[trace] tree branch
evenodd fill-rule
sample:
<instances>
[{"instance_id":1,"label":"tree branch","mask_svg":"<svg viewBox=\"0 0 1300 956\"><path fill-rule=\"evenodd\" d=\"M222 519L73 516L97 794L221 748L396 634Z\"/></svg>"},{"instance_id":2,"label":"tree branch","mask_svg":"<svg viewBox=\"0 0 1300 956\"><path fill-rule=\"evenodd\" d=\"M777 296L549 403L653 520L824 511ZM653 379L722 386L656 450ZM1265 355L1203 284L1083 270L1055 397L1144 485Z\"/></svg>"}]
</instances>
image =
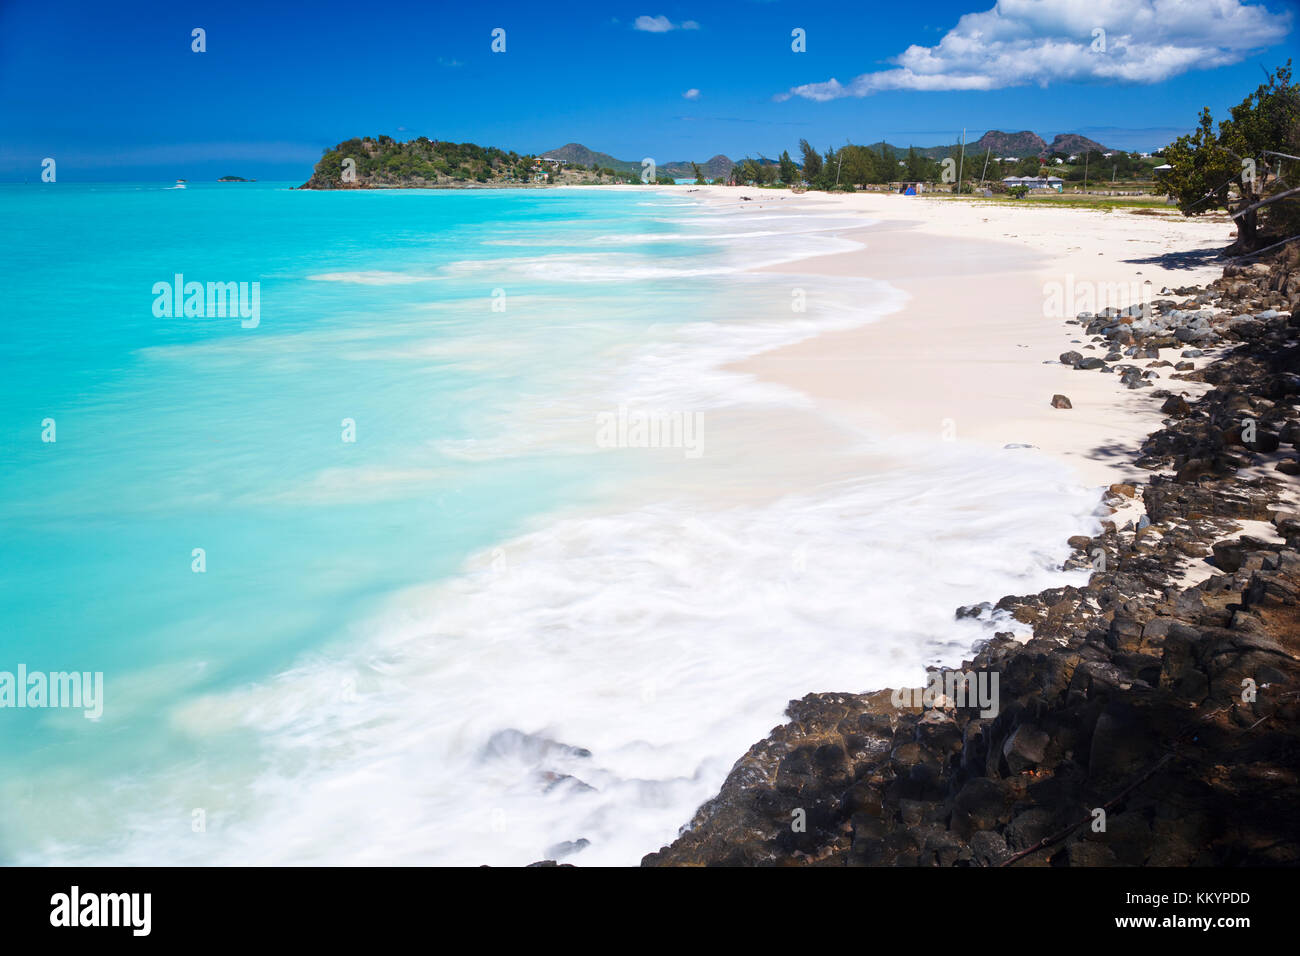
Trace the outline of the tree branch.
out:
<instances>
[{"instance_id":1,"label":"tree branch","mask_svg":"<svg viewBox=\"0 0 1300 956\"><path fill-rule=\"evenodd\" d=\"M1255 203L1237 212L1231 214L1234 219L1239 218L1261 207L1286 198L1295 194L1300 193L1300 187L1296 187Z\"/></svg>"}]
</instances>

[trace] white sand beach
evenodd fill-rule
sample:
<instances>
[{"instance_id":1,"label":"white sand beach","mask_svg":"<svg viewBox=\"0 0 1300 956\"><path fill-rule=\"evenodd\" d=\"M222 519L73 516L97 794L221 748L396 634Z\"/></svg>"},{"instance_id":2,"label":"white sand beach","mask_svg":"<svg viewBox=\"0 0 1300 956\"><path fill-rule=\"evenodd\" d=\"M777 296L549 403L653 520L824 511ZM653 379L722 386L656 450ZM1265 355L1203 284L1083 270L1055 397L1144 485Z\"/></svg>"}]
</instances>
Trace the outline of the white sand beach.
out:
<instances>
[{"instance_id":1,"label":"white sand beach","mask_svg":"<svg viewBox=\"0 0 1300 956\"><path fill-rule=\"evenodd\" d=\"M1214 254L1231 240L1232 225L1223 219L1185 219L1172 209L1152 214L1053 207L1033 203L965 202L877 193L835 195L702 186L705 198L747 216L773 208L859 215L878 224L840 234L863 244L862 249L767 269L791 275L793 284L814 287L818 277L865 276L886 280L911 296L904 309L877 323L828 334L754 357L737 368L802 390L840 420L940 439L943 435L1000 446L1010 443L1030 444L1070 462L1084 482L1105 485L1133 474L1127 453L1159 422L1158 405L1147 390L1127 391L1114 375L1074 370L1059 363L1058 355L1073 348L1089 356L1084 330L1064 322L1080 311L1133 303L1104 299L1120 285L1140 295L1146 281L1157 298L1161 289L1209 282L1223 271ZM1072 409L1054 409L1050 399L1059 392L1071 399ZM1048 302L1054 283L1066 299L1063 311ZM1180 391L1196 392L1195 384L1175 383Z\"/></svg>"}]
</instances>

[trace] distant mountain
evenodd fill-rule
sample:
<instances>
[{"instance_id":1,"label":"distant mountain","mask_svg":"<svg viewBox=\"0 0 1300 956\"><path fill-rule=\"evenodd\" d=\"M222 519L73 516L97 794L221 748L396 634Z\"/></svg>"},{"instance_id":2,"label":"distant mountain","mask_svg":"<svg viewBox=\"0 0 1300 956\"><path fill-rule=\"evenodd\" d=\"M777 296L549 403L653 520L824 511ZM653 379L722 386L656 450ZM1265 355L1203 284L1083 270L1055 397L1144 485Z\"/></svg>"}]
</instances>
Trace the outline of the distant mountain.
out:
<instances>
[{"instance_id":1,"label":"distant mountain","mask_svg":"<svg viewBox=\"0 0 1300 956\"><path fill-rule=\"evenodd\" d=\"M997 157L1013 156L1018 157L1034 156L1047 147L1046 143L1034 133L1027 131L1011 134L995 130L985 133L979 140L966 142L967 155L981 154L990 151ZM905 158L910 148L915 150L917 154L932 160L943 160L961 148L960 143L925 147L901 146L881 141L868 145L871 150L879 153L885 148L892 150L898 158Z\"/></svg>"},{"instance_id":2,"label":"distant mountain","mask_svg":"<svg viewBox=\"0 0 1300 956\"><path fill-rule=\"evenodd\" d=\"M1064 155L1081 155L1088 151L1111 152L1116 151L1079 134L1069 133L1057 134L1049 144L1031 130L1010 134L994 130L986 133L976 143L967 143L967 151L979 153L991 149L992 155L1000 157L1013 156L1019 158L1037 157L1046 158L1053 153L1060 153Z\"/></svg>"},{"instance_id":3,"label":"distant mountain","mask_svg":"<svg viewBox=\"0 0 1300 956\"><path fill-rule=\"evenodd\" d=\"M966 143L966 155L981 155L989 151L994 157L1045 158L1055 151L1067 155L1082 154L1086 151L1112 152L1116 151L1078 134L1056 134L1050 145L1037 134L1031 131L1008 133L991 129L977 140ZM918 154L932 160L942 160L960 148L959 142L955 144L926 147L914 147ZM879 154L885 147L891 150L900 158L906 157L909 147L880 141L867 146Z\"/></svg>"},{"instance_id":4,"label":"distant mountain","mask_svg":"<svg viewBox=\"0 0 1300 956\"><path fill-rule=\"evenodd\" d=\"M642 168L640 161L619 160L606 153L594 151L580 144L570 143L558 148L540 152L535 155L560 160L590 168L594 163L602 168L610 168L618 172L639 173Z\"/></svg>"},{"instance_id":5,"label":"distant mountain","mask_svg":"<svg viewBox=\"0 0 1300 956\"><path fill-rule=\"evenodd\" d=\"M1104 153L1114 151L1093 140L1078 134L1058 134L1048 148L1048 153L1060 153L1066 155L1082 155L1088 152L1095 151Z\"/></svg>"},{"instance_id":6,"label":"distant mountain","mask_svg":"<svg viewBox=\"0 0 1300 956\"><path fill-rule=\"evenodd\" d=\"M1041 155L1047 148L1046 142L1039 136L1031 131L1022 131L1015 133L1006 133L996 130L989 130L977 142L967 144L967 151L977 153L991 152L995 156L1002 157L1013 156L1021 158Z\"/></svg>"},{"instance_id":7,"label":"distant mountain","mask_svg":"<svg viewBox=\"0 0 1300 956\"><path fill-rule=\"evenodd\" d=\"M714 179L726 179L734 165L733 161L724 155L718 154L703 162L698 164L701 172L705 178ZM679 161L663 164L660 168L664 174L679 178L683 178L694 175L690 161ZM768 159L764 162L773 162Z\"/></svg>"},{"instance_id":8,"label":"distant mountain","mask_svg":"<svg viewBox=\"0 0 1300 956\"><path fill-rule=\"evenodd\" d=\"M580 144L570 143L556 149L544 151L536 155L557 159L589 168L593 164L619 172L640 174L642 167L641 160L619 160L606 153L594 151ZM734 164L727 156L719 154L698 165L705 178L725 179ZM682 179L694 175L690 160L656 163L656 174Z\"/></svg>"}]
</instances>

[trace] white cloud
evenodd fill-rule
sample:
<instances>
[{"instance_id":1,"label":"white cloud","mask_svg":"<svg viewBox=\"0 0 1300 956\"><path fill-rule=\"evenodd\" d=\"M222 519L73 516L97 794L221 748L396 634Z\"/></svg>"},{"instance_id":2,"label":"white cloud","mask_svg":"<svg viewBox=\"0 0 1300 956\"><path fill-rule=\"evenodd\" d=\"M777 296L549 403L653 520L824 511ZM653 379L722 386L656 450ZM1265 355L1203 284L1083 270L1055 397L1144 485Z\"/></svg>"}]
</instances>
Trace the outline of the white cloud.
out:
<instances>
[{"instance_id":1,"label":"white cloud","mask_svg":"<svg viewBox=\"0 0 1300 956\"><path fill-rule=\"evenodd\" d=\"M655 33L667 32L674 29L675 25L665 16L652 17L643 15L637 17L633 25L636 30Z\"/></svg>"},{"instance_id":2,"label":"white cloud","mask_svg":"<svg viewBox=\"0 0 1300 956\"><path fill-rule=\"evenodd\" d=\"M682 94L683 98L690 100L697 100L700 96L700 90L696 88L690 88Z\"/></svg>"},{"instance_id":3,"label":"white cloud","mask_svg":"<svg viewBox=\"0 0 1300 956\"><path fill-rule=\"evenodd\" d=\"M654 33L665 33L676 29L691 30L701 29L699 23L693 20L683 21L680 25L674 23L665 16L659 15L654 17L643 15L637 17L633 24L635 30Z\"/></svg>"},{"instance_id":4,"label":"white cloud","mask_svg":"<svg viewBox=\"0 0 1300 956\"><path fill-rule=\"evenodd\" d=\"M860 97L887 90L951 91L956 90L987 90L1035 84L1045 87L1060 82L1157 83L1190 70L1214 68L1239 62L1252 52L1279 43L1289 34L1292 18L1289 12L1274 13L1262 5L1244 0L998 0L991 10L963 15L934 47L914 45L890 60L894 68L863 74L842 85L837 79L797 86L777 97L779 101L795 96L821 101L850 96Z\"/></svg>"}]
</instances>

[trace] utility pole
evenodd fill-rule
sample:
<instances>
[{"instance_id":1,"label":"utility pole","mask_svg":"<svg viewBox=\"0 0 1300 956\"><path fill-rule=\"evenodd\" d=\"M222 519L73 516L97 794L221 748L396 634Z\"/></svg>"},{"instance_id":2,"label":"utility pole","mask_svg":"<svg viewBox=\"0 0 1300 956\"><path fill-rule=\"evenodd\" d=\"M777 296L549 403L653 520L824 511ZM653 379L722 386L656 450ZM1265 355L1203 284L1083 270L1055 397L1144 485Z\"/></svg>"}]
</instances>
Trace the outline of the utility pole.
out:
<instances>
[{"instance_id":1,"label":"utility pole","mask_svg":"<svg viewBox=\"0 0 1300 956\"><path fill-rule=\"evenodd\" d=\"M837 175L836 186L838 187L840 180L840 172L842 167L843 155L843 149L840 149L839 159L837 163Z\"/></svg>"},{"instance_id":2,"label":"utility pole","mask_svg":"<svg viewBox=\"0 0 1300 956\"><path fill-rule=\"evenodd\" d=\"M982 171L980 183L980 186L983 187L988 162L991 151L991 145L986 152L986 157Z\"/></svg>"},{"instance_id":3,"label":"utility pole","mask_svg":"<svg viewBox=\"0 0 1300 956\"><path fill-rule=\"evenodd\" d=\"M1083 190L1086 191L1087 185L1087 172L1089 155L1089 151L1085 150L1085 169L1083 186Z\"/></svg>"},{"instance_id":4,"label":"utility pole","mask_svg":"<svg viewBox=\"0 0 1300 956\"><path fill-rule=\"evenodd\" d=\"M966 130L963 128L961 140L961 150L959 162L959 172L956 186L958 195L960 195L960 190L962 179L962 168L964 164L964 150Z\"/></svg>"}]
</instances>

